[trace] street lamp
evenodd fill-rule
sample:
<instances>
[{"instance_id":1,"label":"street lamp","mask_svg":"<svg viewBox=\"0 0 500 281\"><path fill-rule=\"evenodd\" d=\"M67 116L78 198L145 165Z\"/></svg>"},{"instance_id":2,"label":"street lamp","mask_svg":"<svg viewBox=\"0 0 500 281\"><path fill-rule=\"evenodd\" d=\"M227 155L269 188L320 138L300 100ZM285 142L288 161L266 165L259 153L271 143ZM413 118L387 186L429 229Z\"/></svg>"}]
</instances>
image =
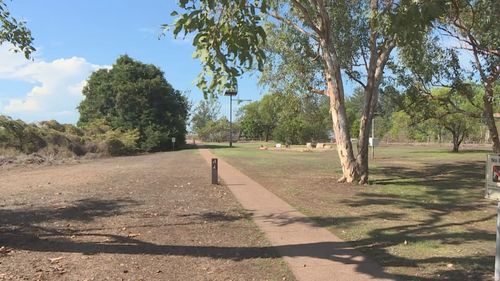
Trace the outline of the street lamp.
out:
<instances>
[{"instance_id":1,"label":"street lamp","mask_svg":"<svg viewBox=\"0 0 500 281\"><path fill-rule=\"evenodd\" d=\"M230 97L230 121L230 130L229 143L229 147L232 147L232 106L232 102L234 101L238 102L238 104L242 102L250 102L253 100L245 99L232 99L234 98L232 97L237 95L237 91L235 90L227 90L224 95Z\"/></svg>"},{"instance_id":2,"label":"street lamp","mask_svg":"<svg viewBox=\"0 0 500 281\"><path fill-rule=\"evenodd\" d=\"M232 99L233 101L232 97L237 95L237 90L233 89L229 90L227 90L224 95L230 97L230 119L229 117L230 125L230 130L229 143L229 147L232 147Z\"/></svg>"}]
</instances>

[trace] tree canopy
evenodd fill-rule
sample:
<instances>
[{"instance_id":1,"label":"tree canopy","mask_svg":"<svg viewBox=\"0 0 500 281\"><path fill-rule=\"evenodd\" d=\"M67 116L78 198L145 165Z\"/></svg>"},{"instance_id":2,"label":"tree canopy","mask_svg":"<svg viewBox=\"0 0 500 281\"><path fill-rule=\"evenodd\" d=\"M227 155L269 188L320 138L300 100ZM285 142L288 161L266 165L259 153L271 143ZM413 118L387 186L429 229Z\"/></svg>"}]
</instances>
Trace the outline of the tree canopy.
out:
<instances>
[{"instance_id":1,"label":"tree canopy","mask_svg":"<svg viewBox=\"0 0 500 281\"><path fill-rule=\"evenodd\" d=\"M292 94L284 94L275 93L264 95L260 101L256 101L242 107L239 112L239 121L242 135L251 139L262 139L266 141L272 138L275 141L290 144L302 144L313 141L325 141L329 139L329 123L331 123L328 103L326 97L313 95L305 95L301 96Z\"/></svg>"},{"instance_id":2,"label":"tree canopy","mask_svg":"<svg viewBox=\"0 0 500 281\"><path fill-rule=\"evenodd\" d=\"M500 153L500 139L494 115L498 105L499 93L496 89L500 72L500 34L497 24L500 6L496 0L448 0L446 12L435 21L432 32L427 33L419 44L414 44L403 49L399 57L401 64L397 67L392 67L398 77L398 86L402 86L411 92L429 97L432 96L430 91L431 87L447 87L450 92L446 95L450 113L459 113L469 118L481 119L487 126L492 140L494 152ZM478 99L477 93L478 85L483 91L482 97ZM465 98L467 103L457 102Z\"/></svg>"},{"instance_id":3,"label":"tree canopy","mask_svg":"<svg viewBox=\"0 0 500 281\"><path fill-rule=\"evenodd\" d=\"M213 98L205 99L201 100L197 106L194 109L192 114L191 123L192 130L197 134L200 135L200 132L206 127L209 122L215 122L218 118L220 114L221 105L217 99L212 97Z\"/></svg>"},{"instance_id":4,"label":"tree canopy","mask_svg":"<svg viewBox=\"0 0 500 281\"><path fill-rule=\"evenodd\" d=\"M146 151L154 151L169 148L171 144L171 138L175 136L177 144L185 142L186 125L189 108L188 100L178 91L174 89L164 78L164 74L157 66L142 63L125 55L119 57L111 69L100 69L92 74L83 90L84 99L78 107L80 113L79 126L85 127L97 123L105 123L113 129L124 131L130 131L137 130L139 136L138 143L140 149Z\"/></svg>"},{"instance_id":5,"label":"tree canopy","mask_svg":"<svg viewBox=\"0 0 500 281\"><path fill-rule=\"evenodd\" d=\"M384 71L394 49L399 45L418 43L429 30L433 21L446 11L446 0L420 1L380 1L376 0L364 1L296 1L238 0L234 1L192 0L183 0L178 3L182 11L171 13L177 17L173 35L196 33L192 43L196 49L195 56L201 60L203 68L198 85L203 91L210 93L222 92L227 88L236 87L237 77L250 69L263 70L267 52L276 56L270 56L271 69L282 75L270 75L270 82L296 82L313 81L300 86L310 92L324 95L329 98L332 124L343 174L339 181L368 183L368 139L371 121L375 114L380 86L383 81ZM351 141L345 105L344 74L364 88L363 111L360 118L359 141L356 154ZM265 45L269 36L276 44Z\"/></svg>"}]
</instances>

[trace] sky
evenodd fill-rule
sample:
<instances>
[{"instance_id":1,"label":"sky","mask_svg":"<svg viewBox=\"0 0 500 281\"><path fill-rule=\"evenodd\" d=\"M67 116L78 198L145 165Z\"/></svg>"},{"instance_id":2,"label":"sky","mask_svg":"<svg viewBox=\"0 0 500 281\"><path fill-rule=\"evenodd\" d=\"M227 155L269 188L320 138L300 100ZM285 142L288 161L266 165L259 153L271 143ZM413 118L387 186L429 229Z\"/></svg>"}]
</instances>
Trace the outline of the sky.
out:
<instances>
[{"instance_id":1,"label":"sky","mask_svg":"<svg viewBox=\"0 0 500 281\"><path fill-rule=\"evenodd\" d=\"M15 0L6 2L10 11L16 19L25 20L35 39L34 44L36 51L31 62L21 55L10 52L11 46L5 44L0 47L0 114L6 115L30 122L54 119L63 123L76 123L79 117L76 107L83 98L81 92L86 80L92 72L100 68L109 68L120 55L126 54L137 60L156 65L165 72L165 79L177 89L186 92L189 99L195 104L203 97L193 82L201 69L200 63L192 58L193 48L189 39L174 39L171 34L161 37L162 32L161 25L172 23L174 19L169 15L176 7L176 0L146 0L142 1L130 0L96 0L74 1L50 0ZM263 93L257 84L257 74L240 79L238 98L243 99L258 100ZM227 97L220 97L223 115L228 115L229 102Z\"/></svg>"},{"instance_id":2,"label":"sky","mask_svg":"<svg viewBox=\"0 0 500 281\"><path fill-rule=\"evenodd\" d=\"M95 0L75 1L53 0L15 0L6 2L14 17L26 21L35 39L34 44L37 50L32 61L26 60L22 55L11 53L9 44L0 45L0 114L6 115L30 122L54 119L63 123L76 123L79 116L76 108L83 98L81 91L87 79L92 72L100 68L109 68L120 55L126 54L142 62L154 64L164 71L166 80L176 89L184 92L195 106L203 97L193 82L201 69L200 62L192 58L193 48L189 37L174 39L170 32L162 35L161 24L172 24L174 19L169 14L177 8L177 0ZM238 98L248 100L258 100L266 92L257 85L258 73L239 79ZM221 96L222 114L229 116L229 99ZM346 95L350 95L356 85L344 78ZM241 105L234 103L233 113ZM464 60L471 60L465 55L461 55Z\"/></svg>"}]
</instances>

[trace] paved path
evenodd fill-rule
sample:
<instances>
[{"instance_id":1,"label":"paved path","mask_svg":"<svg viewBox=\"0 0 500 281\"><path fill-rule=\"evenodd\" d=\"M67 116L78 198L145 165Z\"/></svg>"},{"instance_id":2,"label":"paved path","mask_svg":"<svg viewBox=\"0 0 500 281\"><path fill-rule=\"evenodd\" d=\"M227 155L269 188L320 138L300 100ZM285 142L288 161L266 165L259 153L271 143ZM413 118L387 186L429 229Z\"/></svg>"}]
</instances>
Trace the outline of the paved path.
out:
<instances>
[{"instance_id":1,"label":"paved path","mask_svg":"<svg viewBox=\"0 0 500 281\"><path fill-rule=\"evenodd\" d=\"M270 242L283 257L296 277L300 281L312 280L316 281L327 280L352 281L371 280L395 280L391 276L383 272L381 267L324 228L316 226L311 220L265 188L224 161L219 158L219 175L245 209L252 213L252 217L255 222L265 234ZM209 164L214 156L208 149L200 149L200 153Z\"/></svg>"}]
</instances>

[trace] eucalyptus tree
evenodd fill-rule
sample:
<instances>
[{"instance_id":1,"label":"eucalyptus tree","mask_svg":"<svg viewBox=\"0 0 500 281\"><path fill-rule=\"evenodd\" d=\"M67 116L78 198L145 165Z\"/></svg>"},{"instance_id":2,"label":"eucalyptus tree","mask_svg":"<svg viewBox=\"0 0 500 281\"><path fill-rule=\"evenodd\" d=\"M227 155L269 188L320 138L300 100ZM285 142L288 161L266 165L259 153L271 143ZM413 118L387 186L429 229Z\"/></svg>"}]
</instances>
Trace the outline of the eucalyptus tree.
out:
<instances>
[{"instance_id":1,"label":"eucalyptus tree","mask_svg":"<svg viewBox=\"0 0 500 281\"><path fill-rule=\"evenodd\" d=\"M200 130L206 127L210 121L215 122L219 118L221 107L220 102L215 98L211 98L207 99L202 99L199 103L194 109L192 114L191 123L193 131L198 134Z\"/></svg>"},{"instance_id":2,"label":"eucalyptus tree","mask_svg":"<svg viewBox=\"0 0 500 281\"><path fill-rule=\"evenodd\" d=\"M498 1L488 0L451 0L444 13L435 23L433 32L426 34L421 43L416 45L412 48L403 48L399 57L401 64L390 66L397 75L398 84L405 87L407 92L412 94L411 99L416 100L422 99L417 95L421 95L428 99L437 99L431 92L432 87L445 87L449 89L448 94L440 97L441 102L446 105L448 114L459 113L471 118L481 120L487 125L493 145L493 152L500 153L500 139L494 117L494 112L500 109L500 86L498 80L500 73L500 30L497 26L497 18L500 13L500 5ZM479 98L477 91L482 88L483 95Z\"/></svg>"},{"instance_id":3,"label":"eucalyptus tree","mask_svg":"<svg viewBox=\"0 0 500 281\"><path fill-rule=\"evenodd\" d=\"M246 0L180 0L179 5L183 12L173 12L172 15L177 17L173 31L174 35L194 33L193 44L196 49L194 56L202 61L203 69L196 84L206 93L222 92L226 89L236 86L238 77L245 72L257 69L263 70L266 59L265 44L269 29L265 30L265 24L276 25L278 34L293 34L299 39L292 52L295 57L310 58L316 61L316 65L303 65L311 68L304 71L317 82L310 86L309 91L329 97L333 129L343 173L340 182L353 182L366 183L368 179L368 137L378 98L379 87L382 81L384 70L396 45L414 42L419 36L426 33L431 22L444 11L444 1L438 0L422 1L404 0L400 1L356 0L352 1L310 0L305 1L293 0L286 1ZM346 114L344 91L344 73L363 87L365 95L363 110L360 121L359 143L356 155L351 142ZM285 59L289 56L281 56Z\"/></svg>"},{"instance_id":4,"label":"eucalyptus tree","mask_svg":"<svg viewBox=\"0 0 500 281\"><path fill-rule=\"evenodd\" d=\"M442 42L445 48L451 49L462 54L469 54L472 58L469 67L459 69L462 71L467 71L467 69L472 69L472 74L469 70L470 79L479 84L482 84L484 88L482 107L482 113L476 115L484 120L488 127L493 144L493 151L500 154L500 138L494 117L495 105L499 103L500 93L495 90L500 73L500 29L498 26L498 17L500 14L500 2L493 0L451 0L451 4L448 12L437 27L442 34L455 41L453 44Z\"/></svg>"},{"instance_id":5,"label":"eucalyptus tree","mask_svg":"<svg viewBox=\"0 0 500 281\"><path fill-rule=\"evenodd\" d=\"M429 128L442 128L450 133L453 146L452 151L458 152L460 146L465 139L478 130L480 123L479 119L472 118L462 113L456 111L455 108L458 107L469 112L477 112L477 101L481 99L480 93L472 88L467 89L473 92L465 94L458 94L448 87L431 88L429 93L422 94L420 93L414 94L409 92L405 93L408 98L404 100L407 104L403 106L405 112L411 117L412 121L410 125L415 127L424 126L428 135Z\"/></svg>"},{"instance_id":6,"label":"eucalyptus tree","mask_svg":"<svg viewBox=\"0 0 500 281\"><path fill-rule=\"evenodd\" d=\"M260 116L259 112L259 108L260 102L258 101L254 101L247 104L240 108L238 112L238 119L240 126L241 130L241 134L246 138L255 140L257 139L261 140L261 139L264 134L264 130Z\"/></svg>"},{"instance_id":7,"label":"eucalyptus tree","mask_svg":"<svg viewBox=\"0 0 500 281\"><path fill-rule=\"evenodd\" d=\"M15 52L21 52L28 59L35 50L33 46L33 38L30 31L27 27L24 21L19 21L11 15L9 11L7 6L3 0L0 0L0 45L7 42L12 44L14 48L12 50Z\"/></svg>"}]
</instances>

